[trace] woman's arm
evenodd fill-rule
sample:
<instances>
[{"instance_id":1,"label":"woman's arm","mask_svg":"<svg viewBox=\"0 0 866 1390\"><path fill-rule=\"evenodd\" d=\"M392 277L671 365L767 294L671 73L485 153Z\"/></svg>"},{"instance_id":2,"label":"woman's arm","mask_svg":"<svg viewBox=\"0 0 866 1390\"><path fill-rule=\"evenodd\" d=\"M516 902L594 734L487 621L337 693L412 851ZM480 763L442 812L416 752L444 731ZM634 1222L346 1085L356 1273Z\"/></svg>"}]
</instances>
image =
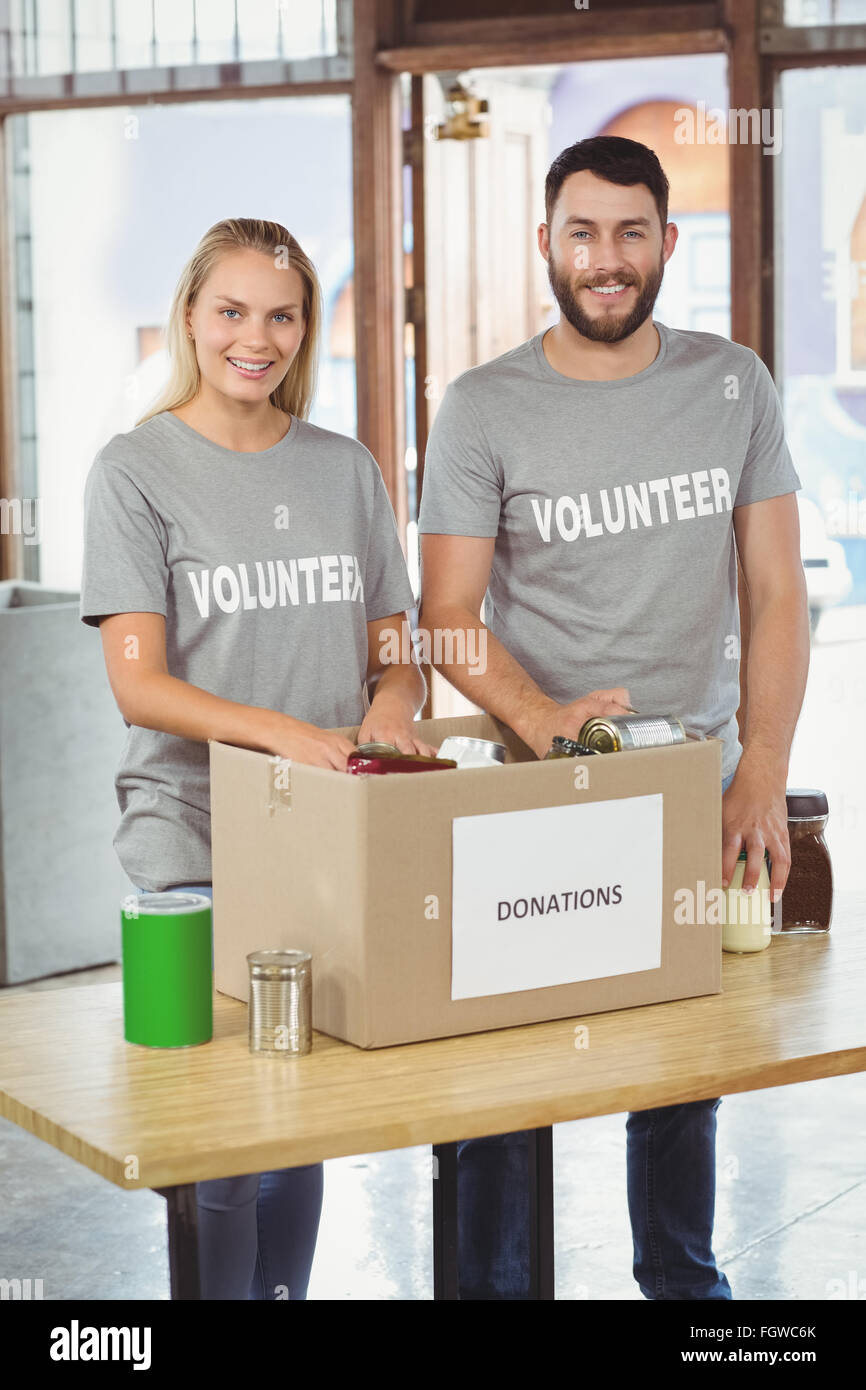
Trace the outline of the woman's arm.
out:
<instances>
[{"instance_id":1,"label":"woman's arm","mask_svg":"<svg viewBox=\"0 0 866 1390\"><path fill-rule=\"evenodd\" d=\"M359 730L357 742L380 741L391 743L403 752L417 752L435 757L437 749L415 736L414 716L424 705L427 693L426 681L416 659L410 638L410 626L407 614L402 612L367 623L368 641L367 681L375 684L370 708Z\"/></svg>"},{"instance_id":2,"label":"woman's arm","mask_svg":"<svg viewBox=\"0 0 866 1390\"><path fill-rule=\"evenodd\" d=\"M107 615L99 625L109 683L120 711L129 723L206 743L209 739L271 753L301 762L345 771L347 756L355 746L344 737L276 711L226 700L169 674L166 659L165 618L153 611Z\"/></svg>"}]
</instances>

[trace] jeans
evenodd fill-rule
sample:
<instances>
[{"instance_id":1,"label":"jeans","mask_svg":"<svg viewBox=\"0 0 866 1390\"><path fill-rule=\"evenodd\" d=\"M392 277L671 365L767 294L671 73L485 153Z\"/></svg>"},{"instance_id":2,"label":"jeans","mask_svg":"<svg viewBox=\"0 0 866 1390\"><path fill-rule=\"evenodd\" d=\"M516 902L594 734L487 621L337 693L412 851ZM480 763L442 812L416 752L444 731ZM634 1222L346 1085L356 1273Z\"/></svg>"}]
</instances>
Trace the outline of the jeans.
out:
<instances>
[{"instance_id":1,"label":"jeans","mask_svg":"<svg viewBox=\"0 0 866 1390\"><path fill-rule=\"evenodd\" d=\"M305 1299L311 1271L323 1199L323 1163L196 1182L201 1299L205 1300L232 1300ZM177 891L199 892L212 898L212 884L200 885L175 885Z\"/></svg>"},{"instance_id":2,"label":"jeans","mask_svg":"<svg viewBox=\"0 0 866 1390\"><path fill-rule=\"evenodd\" d=\"M730 1300L733 1296L726 1276L717 1269L711 1245L714 1214L716 1114L722 1099L717 1098L629 1113L627 1119L627 1194L634 1249L633 1274L643 1294L649 1300ZM529 1298L529 1220L528 1153L529 1130L458 1142L458 1271L460 1300L521 1300ZM723 794L733 778L733 772L720 785Z\"/></svg>"}]
</instances>

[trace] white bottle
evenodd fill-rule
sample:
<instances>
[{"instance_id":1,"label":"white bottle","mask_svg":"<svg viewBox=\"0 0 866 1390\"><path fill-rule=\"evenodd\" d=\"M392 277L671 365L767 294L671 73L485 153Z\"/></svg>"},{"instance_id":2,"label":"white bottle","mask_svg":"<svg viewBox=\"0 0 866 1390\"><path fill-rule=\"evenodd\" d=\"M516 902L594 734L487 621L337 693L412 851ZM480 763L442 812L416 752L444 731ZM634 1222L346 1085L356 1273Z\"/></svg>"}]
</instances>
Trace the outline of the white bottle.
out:
<instances>
[{"instance_id":1,"label":"white bottle","mask_svg":"<svg viewBox=\"0 0 866 1390\"><path fill-rule=\"evenodd\" d=\"M770 883L766 850L762 863L756 888L748 895L741 890L746 866L747 852L741 851L727 889L726 898L726 916L722 936L722 950L734 953L749 953L762 951L770 945L772 936L772 910L770 896Z\"/></svg>"}]
</instances>

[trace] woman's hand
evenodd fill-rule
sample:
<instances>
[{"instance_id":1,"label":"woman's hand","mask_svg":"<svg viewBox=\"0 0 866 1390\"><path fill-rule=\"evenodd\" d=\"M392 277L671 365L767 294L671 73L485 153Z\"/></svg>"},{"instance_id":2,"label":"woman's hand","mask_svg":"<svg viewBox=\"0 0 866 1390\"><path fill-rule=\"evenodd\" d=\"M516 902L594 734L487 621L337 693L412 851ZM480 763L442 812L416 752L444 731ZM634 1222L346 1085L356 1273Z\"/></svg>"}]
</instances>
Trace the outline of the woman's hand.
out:
<instances>
[{"instance_id":1,"label":"woman's hand","mask_svg":"<svg viewBox=\"0 0 866 1390\"><path fill-rule=\"evenodd\" d=\"M346 772L348 754L355 752L355 745L345 736L288 716L281 716L275 736L271 740L270 751L282 758L317 766Z\"/></svg>"},{"instance_id":2,"label":"woman's hand","mask_svg":"<svg viewBox=\"0 0 866 1390\"><path fill-rule=\"evenodd\" d=\"M436 756L437 749L417 736L414 731L415 723L412 710L405 700L383 691L374 697L370 708L358 732L357 739L358 744L377 741L390 743L404 753L418 753L429 756Z\"/></svg>"}]
</instances>

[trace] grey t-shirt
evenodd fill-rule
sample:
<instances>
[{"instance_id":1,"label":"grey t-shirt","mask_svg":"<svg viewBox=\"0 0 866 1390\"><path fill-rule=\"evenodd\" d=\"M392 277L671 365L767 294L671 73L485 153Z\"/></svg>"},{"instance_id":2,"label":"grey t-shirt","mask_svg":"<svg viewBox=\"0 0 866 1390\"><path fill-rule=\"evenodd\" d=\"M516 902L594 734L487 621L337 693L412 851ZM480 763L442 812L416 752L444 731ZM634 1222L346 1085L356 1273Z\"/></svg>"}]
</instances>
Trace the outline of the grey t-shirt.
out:
<instances>
[{"instance_id":1,"label":"grey t-shirt","mask_svg":"<svg viewBox=\"0 0 866 1390\"><path fill-rule=\"evenodd\" d=\"M168 673L230 701L276 710L324 728L360 724L366 711L367 622L413 609L414 599L388 493L375 459L362 443L294 417L286 437L269 449L251 453L231 451L209 441L168 411L115 436L97 454L85 484L85 538L80 615L87 625L113 613L147 611L165 615ZM129 731L115 782L122 818L113 844L132 883L151 890L211 880L209 744L127 724Z\"/></svg>"},{"instance_id":2,"label":"grey t-shirt","mask_svg":"<svg viewBox=\"0 0 866 1390\"><path fill-rule=\"evenodd\" d=\"M418 532L497 538L482 621L549 697L563 704L599 688L626 686L638 713L677 715L691 730L723 739L722 776L732 774L742 753L735 716L739 703L739 620L732 508L796 491L801 485L785 442L781 406L770 373L754 351L715 334L672 329L654 319L661 343L655 361L634 376L612 381L573 380L552 368L544 354L541 333L489 362L467 370L448 385L435 416L426 451Z\"/></svg>"}]
</instances>

